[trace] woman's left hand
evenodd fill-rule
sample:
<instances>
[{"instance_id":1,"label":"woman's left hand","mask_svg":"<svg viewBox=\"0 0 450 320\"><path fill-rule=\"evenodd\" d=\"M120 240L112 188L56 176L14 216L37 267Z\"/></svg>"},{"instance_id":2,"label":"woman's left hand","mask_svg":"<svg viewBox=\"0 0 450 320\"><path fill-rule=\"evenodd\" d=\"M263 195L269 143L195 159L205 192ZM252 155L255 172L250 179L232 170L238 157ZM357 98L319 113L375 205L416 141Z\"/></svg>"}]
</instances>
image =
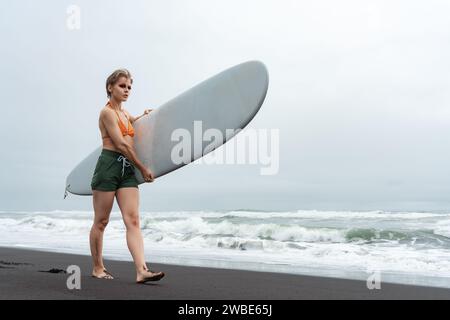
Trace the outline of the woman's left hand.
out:
<instances>
[{"instance_id":1,"label":"woman's left hand","mask_svg":"<svg viewBox=\"0 0 450 320\"><path fill-rule=\"evenodd\" d=\"M146 115L152 111L154 110L152 109L145 109L144 112L143 116L144 115Z\"/></svg>"}]
</instances>

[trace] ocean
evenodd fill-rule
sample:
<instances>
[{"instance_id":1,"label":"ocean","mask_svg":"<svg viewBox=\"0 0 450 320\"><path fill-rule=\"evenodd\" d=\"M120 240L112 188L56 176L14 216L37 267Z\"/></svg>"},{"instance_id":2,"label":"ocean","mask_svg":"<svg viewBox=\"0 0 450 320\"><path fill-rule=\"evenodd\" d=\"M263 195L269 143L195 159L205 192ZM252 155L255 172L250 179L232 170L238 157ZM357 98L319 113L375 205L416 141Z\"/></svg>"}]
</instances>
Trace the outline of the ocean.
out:
<instances>
[{"instance_id":1,"label":"ocean","mask_svg":"<svg viewBox=\"0 0 450 320\"><path fill-rule=\"evenodd\" d=\"M141 212L141 226L145 244L145 252L149 267L154 262L182 265L278 272L365 280L377 272L382 281L450 288L450 213L439 212L334 211L301 210L276 212L236 210L232 211L197 211ZM93 215L93 211L65 211L56 210L46 212L0 211L0 246L18 248L28 248L56 252L72 253L89 255L89 236ZM127 248L125 236L126 230L119 212L113 210L104 238L104 257L117 260L132 260Z\"/></svg>"}]
</instances>

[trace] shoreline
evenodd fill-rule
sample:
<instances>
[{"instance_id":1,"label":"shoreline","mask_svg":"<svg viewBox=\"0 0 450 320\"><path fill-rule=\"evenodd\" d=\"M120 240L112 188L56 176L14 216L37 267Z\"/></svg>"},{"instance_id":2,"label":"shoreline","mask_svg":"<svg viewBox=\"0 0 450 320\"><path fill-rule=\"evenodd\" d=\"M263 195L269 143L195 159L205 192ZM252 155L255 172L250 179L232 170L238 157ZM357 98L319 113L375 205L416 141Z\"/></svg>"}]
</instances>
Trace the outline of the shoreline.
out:
<instances>
[{"instance_id":1,"label":"shoreline","mask_svg":"<svg viewBox=\"0 0 450 320\"><path fill-rule=\"evenodd\" d=\"M195 300L199 299L210 300L221 299L241 300L252 299L265 300L338 299L450 299L450 289L433 287L397 284L382 282L380 290L369 290L365 281L258 271L252 271L203 267L184 266L156 263L149 264L149 268L158 271L164 271L166 275L161 281L140 285L135 284L135 273L133 263L129 261L105 260L105 266L117 278L113 280L94 279L90 275L92 265L90 256L13 248L0 247L0 299L132 299ZM68 290L66 283L70 274L47 272L51 270L66 270L69 265L78 265L81 271L81 290Z\"/></svg>"},{"instance_id":2,"label":"shoreline","mask_svg":"<svg viewBox=\"0 0 450 320\"><path fill-rule=\"evenodd\" d=\"M266 264L258 262L241 261L208 259L196 259L191 257L173 258L153 254L152 262L146 262L149 264L156 264L183 267L194 267L229 270L256 272L261 272L299 276L306 276L347 280L366 281L370 275L369 271L355 270L351 271L323 266L310 267L300 266L296 267L282 264ZM449 278L430 275L425 276L408 273L401 273L389 271L382 271L380 275L382 282L387 283L401 285L436 288L450 289ZM0 245L0 248L35 251L59 254L77 255L85 257L90 257L90 255L83 253L78 250L65 250L42 247L13 247ZM127 262L129 263L133 261L131 255L125 257L121 254L104 254L104 259L110 261Z\"/></svg>"},{"instance_id":3,"label":"shoreline","mask_svg":"<svg viewBox=\"0 0 450 320\"><path fill-rule=\"evenodd\" d=\"M381 273L382 282L410 285L450 288L450 252L448 248L448 229L444 228L450 221L450 214L440 215L413 212L395 215L388 212L341 212L337 211L323 212L272 212L257 214L246 212L158 212L143 212L141 216L147 261L165 264L280 273L359 280L365 281L372 273ZM74 254L89 255L89 247L86 238L92 223L92 212L79 212L55 210L51 212L25 212L21 214L0 214L3 238L0 246ZM114 260L131 261L125 240L125 229L119 212L113 211L105 238L105 257ZM62 239L60 234L67 234Z\"/></svg>"}]
</instances>

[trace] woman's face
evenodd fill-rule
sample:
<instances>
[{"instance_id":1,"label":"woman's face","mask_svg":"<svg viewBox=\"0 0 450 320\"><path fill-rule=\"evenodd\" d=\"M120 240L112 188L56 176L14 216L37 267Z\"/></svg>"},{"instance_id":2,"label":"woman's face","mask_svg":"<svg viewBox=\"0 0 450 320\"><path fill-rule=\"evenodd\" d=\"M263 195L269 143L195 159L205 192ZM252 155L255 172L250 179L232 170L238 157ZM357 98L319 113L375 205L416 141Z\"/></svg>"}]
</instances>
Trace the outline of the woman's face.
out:
<instances>
[{"instance_id":1,"label":"woman's face","mask_svg":"<svg viewBox=\"0 0 450 320\"><path fill-rule=\"evenodd\" d=\"M131 79L130 79L126 77L120 77L117 82L113 85L108 87L110 91L111 95L111 98L113 98L118 101L126 101L130 93L131 89Z\"/></svg>"}]
</instances>

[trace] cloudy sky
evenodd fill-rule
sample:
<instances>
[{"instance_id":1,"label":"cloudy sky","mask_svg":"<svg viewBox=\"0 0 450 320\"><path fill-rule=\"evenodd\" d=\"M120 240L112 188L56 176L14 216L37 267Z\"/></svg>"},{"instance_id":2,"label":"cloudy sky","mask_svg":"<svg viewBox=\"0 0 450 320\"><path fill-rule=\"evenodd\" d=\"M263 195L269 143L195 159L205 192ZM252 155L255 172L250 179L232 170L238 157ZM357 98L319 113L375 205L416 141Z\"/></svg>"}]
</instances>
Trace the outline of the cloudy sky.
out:
<instances>
[{"instance_id":1,"label":"cloudy sky","mask_svg":"<svg viewBox=\"0 0 450 320\"><path fill-rule=\"evenodd\" d=\"M74 166L101 143L97 115L106 102L103 82L115 68L126 67L132 72L134 80L133 93L124 107L136 116L146 108L156 108L183 91L226 68L248 60L260 60L267 66L270 76L269 90L264 105L248 127L256 129L280 129L279 173L271 176L261 175L259 165L189 165L159 179L155 183L141 185L141 210L258 209L275 210L316 209L321 210L450 210L450 58L450 1L373 0L303 0L263 1L259 0L81 1L12 1L0 11L0 82L2 97L2 153L0 210L92 210L92 198L72 195L62 201L66 177ZM69 5L80 7L80 29L73 30L67 27Z\"/></svg>"}]
</instances>

